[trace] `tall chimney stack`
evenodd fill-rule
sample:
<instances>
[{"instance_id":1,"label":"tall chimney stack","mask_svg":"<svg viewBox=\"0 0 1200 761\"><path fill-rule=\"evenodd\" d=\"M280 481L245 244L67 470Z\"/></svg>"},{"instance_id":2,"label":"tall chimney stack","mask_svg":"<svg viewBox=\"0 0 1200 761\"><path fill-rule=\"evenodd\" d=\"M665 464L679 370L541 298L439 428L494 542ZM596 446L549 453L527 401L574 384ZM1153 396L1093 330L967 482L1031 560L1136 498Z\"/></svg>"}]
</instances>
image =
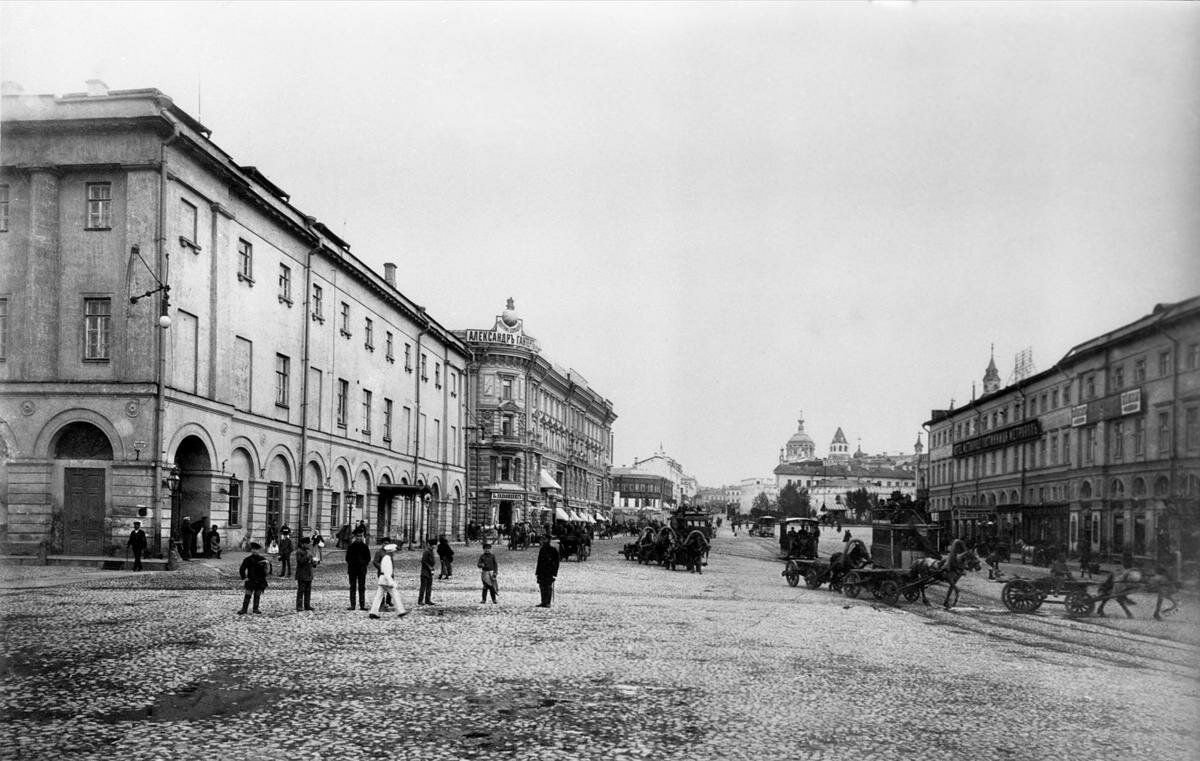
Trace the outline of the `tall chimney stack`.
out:
<instances>
[{"instance_id":1,"label":"tall chimney stack","mask_svg":"<svg viewBox=\"0 0 1200 761\"><path fill-rule=\"evenodd\" d=\"M393 287L396 287L396 264L388 262L384 264L385 276L385 281Z\"/></svg>"}]
</instances>

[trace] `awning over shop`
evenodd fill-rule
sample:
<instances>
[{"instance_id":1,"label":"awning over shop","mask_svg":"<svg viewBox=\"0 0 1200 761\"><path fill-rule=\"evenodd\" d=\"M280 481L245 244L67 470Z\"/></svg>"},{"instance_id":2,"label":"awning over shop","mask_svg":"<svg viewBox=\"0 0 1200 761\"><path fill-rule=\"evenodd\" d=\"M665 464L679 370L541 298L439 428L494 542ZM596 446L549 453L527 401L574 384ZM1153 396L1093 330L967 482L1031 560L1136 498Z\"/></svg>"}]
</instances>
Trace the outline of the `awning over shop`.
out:
<instances>
[{"instance_id":1,"label":"awning over shop","mask_svg":"<svg viewBox=\"0 0 1200 761\"><path fill-rule=\"evenodd\" d=\"M595 523L593 516L590 512L583 512L582 515L584 521L588 523Z\"/></svg>"},{"instance_id":2,"label":"awning over shop","mask_svg":"<svg viewBox=\"0 0 1200 761\"><path fill-rule=\"evenodd\" d=\"M595 516L595 520L601 522L609 521L608 520L605 516L599 513L598 512Z\"/></svg>"},{"instance_id":3,"label":"awning over shop","mask_svg":"<svg viewBox=\"0 0 1200 761\"><path fill-rule=\"evenodd\" d=\"M561 507L557 507L555 510L555 515L556 519L560 520L564 520L568 521L572 519L565 509Z\"/></svg>"},{"instance_id":4,"label":"awning over shop","mask_svg":"<svg viewBox=\"0 0 1200 761\"><path fill-rule=\"evenodd\" d=\"M545 469L541 469L539 476L539 489L555 489L561 491L561 487Z\"/></svg>"}]
</instances>

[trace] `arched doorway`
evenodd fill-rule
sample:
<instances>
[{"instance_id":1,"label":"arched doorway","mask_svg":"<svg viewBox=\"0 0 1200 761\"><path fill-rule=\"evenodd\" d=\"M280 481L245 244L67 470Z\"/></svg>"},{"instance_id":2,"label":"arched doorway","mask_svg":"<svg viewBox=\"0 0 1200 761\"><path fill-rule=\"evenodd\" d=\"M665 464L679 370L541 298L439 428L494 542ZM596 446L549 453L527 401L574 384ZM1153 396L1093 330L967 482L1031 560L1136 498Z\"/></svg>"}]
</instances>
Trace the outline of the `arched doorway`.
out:
<instances>
[{"instance_id":1,"label":"arched doorway","mask_svg":"<svg viewBox=\"0 0 1200 761\"><path fill-rule=\"evenodd\" d=\"M179 443L174 456L174 462L179 478L178 485L171 494L171 511L181 541L192 541L185 557L193 556L205 550L204 537L211 520L212 483L211 458L204 442L198 436L187 436ZM183 521L188 521L188 531L183 530Z\"/></svg>"},{"instance_id":2,"label":"arched doorway","mask_svg":"<svg viewBox=\"0 0 1200 761\"><path fill-rule=\"evenodd\" d=\"M63 541L62 552L70 554L99 555L103 553L105 540L106 490L106 476L108 468L100 463L113 460L113 447L107 435L95 425L85 422L75 422L64 426L56 435L51 446L55 459L71 462L63 469L63 506L62 519Z\"/></svg>"}]
</instances>

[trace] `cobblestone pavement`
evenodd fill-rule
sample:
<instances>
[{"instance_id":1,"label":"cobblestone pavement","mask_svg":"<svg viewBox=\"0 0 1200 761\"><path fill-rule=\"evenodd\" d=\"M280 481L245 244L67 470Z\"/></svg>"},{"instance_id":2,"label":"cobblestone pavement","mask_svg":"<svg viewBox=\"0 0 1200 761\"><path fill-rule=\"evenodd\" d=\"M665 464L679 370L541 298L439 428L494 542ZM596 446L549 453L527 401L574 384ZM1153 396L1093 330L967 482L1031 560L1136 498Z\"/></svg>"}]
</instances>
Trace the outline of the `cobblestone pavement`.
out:
<instances>
[{"instance_id":1,"label":"cobblestone pavement","mask_svg":"<svg viewBox=\"0 0 1200 761\"><path fill-rule=\"evenodd\" d=\"M1059 608L1020 617L999 606L999 586L979 574L967 579L959 608L888 605L785 584L772 541L721 534L703 576L636 564L617 554L625 539L598 541L591 560L563 563L553 609L539 609L532 570L537 551L499 551L501 602L480 605L474 547L458 547L454 577L434 584L435 606L415 608L417 554L401 553L398 574L411 615L374 620L348 609L342 566L328 550L314 586L314 613L295 613L292 580L273 579L260 616L235 614L242 597L236 570L241 554L185 564L181 571L138 573L6 567L0 577L3 618L0 759L291 759L795 759L1194 759L1200 756L1200 700L1194 600L1185 600L1180 616L1153 623L1139 599L1138 620L1068 620Z\"/></svg>"}]
</instances>

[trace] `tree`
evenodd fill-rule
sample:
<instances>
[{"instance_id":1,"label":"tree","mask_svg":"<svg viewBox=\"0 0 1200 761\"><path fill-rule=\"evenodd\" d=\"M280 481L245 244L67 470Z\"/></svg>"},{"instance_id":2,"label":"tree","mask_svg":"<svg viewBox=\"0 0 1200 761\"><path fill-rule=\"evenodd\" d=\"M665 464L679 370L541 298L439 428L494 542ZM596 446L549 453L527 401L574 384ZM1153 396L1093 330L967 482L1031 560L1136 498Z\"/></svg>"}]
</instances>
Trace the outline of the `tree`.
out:
<instances>
[{"instance_id":1,"label":"tree","mask_svg":"<svg viewBox=\"0 0 1200 761\"><path fill-rule=\"evenodd\" d=\"M878 501L877 497L869 492L864 487L856 490L846 492L844 502L849 516L853 517L856 522L862 522L870 518L871 513Z\"/></svg>"},{"instance_id":2,"label":"tree","mask_svg":"<svg viewBox=\"0 0 1200 761\"><path fill-rule=\"evenodd\" d=\"M783 517L808 517L812 515L812 510L809 497L808 490L804 488L798 488L789 482L781 491L778 498L778 509Z\"/></svg>"},{"instance_id":3,"label":"tree","mask_svg":"<svg viewBox=\"0 0 1200 761\"><path fill-rule=\"evenodd\" d=\"M760 492L755 498L750 511L750 516L757 517L770 514L773 507L770 500L764 492Z\"/></svg>"}]
</instances>

